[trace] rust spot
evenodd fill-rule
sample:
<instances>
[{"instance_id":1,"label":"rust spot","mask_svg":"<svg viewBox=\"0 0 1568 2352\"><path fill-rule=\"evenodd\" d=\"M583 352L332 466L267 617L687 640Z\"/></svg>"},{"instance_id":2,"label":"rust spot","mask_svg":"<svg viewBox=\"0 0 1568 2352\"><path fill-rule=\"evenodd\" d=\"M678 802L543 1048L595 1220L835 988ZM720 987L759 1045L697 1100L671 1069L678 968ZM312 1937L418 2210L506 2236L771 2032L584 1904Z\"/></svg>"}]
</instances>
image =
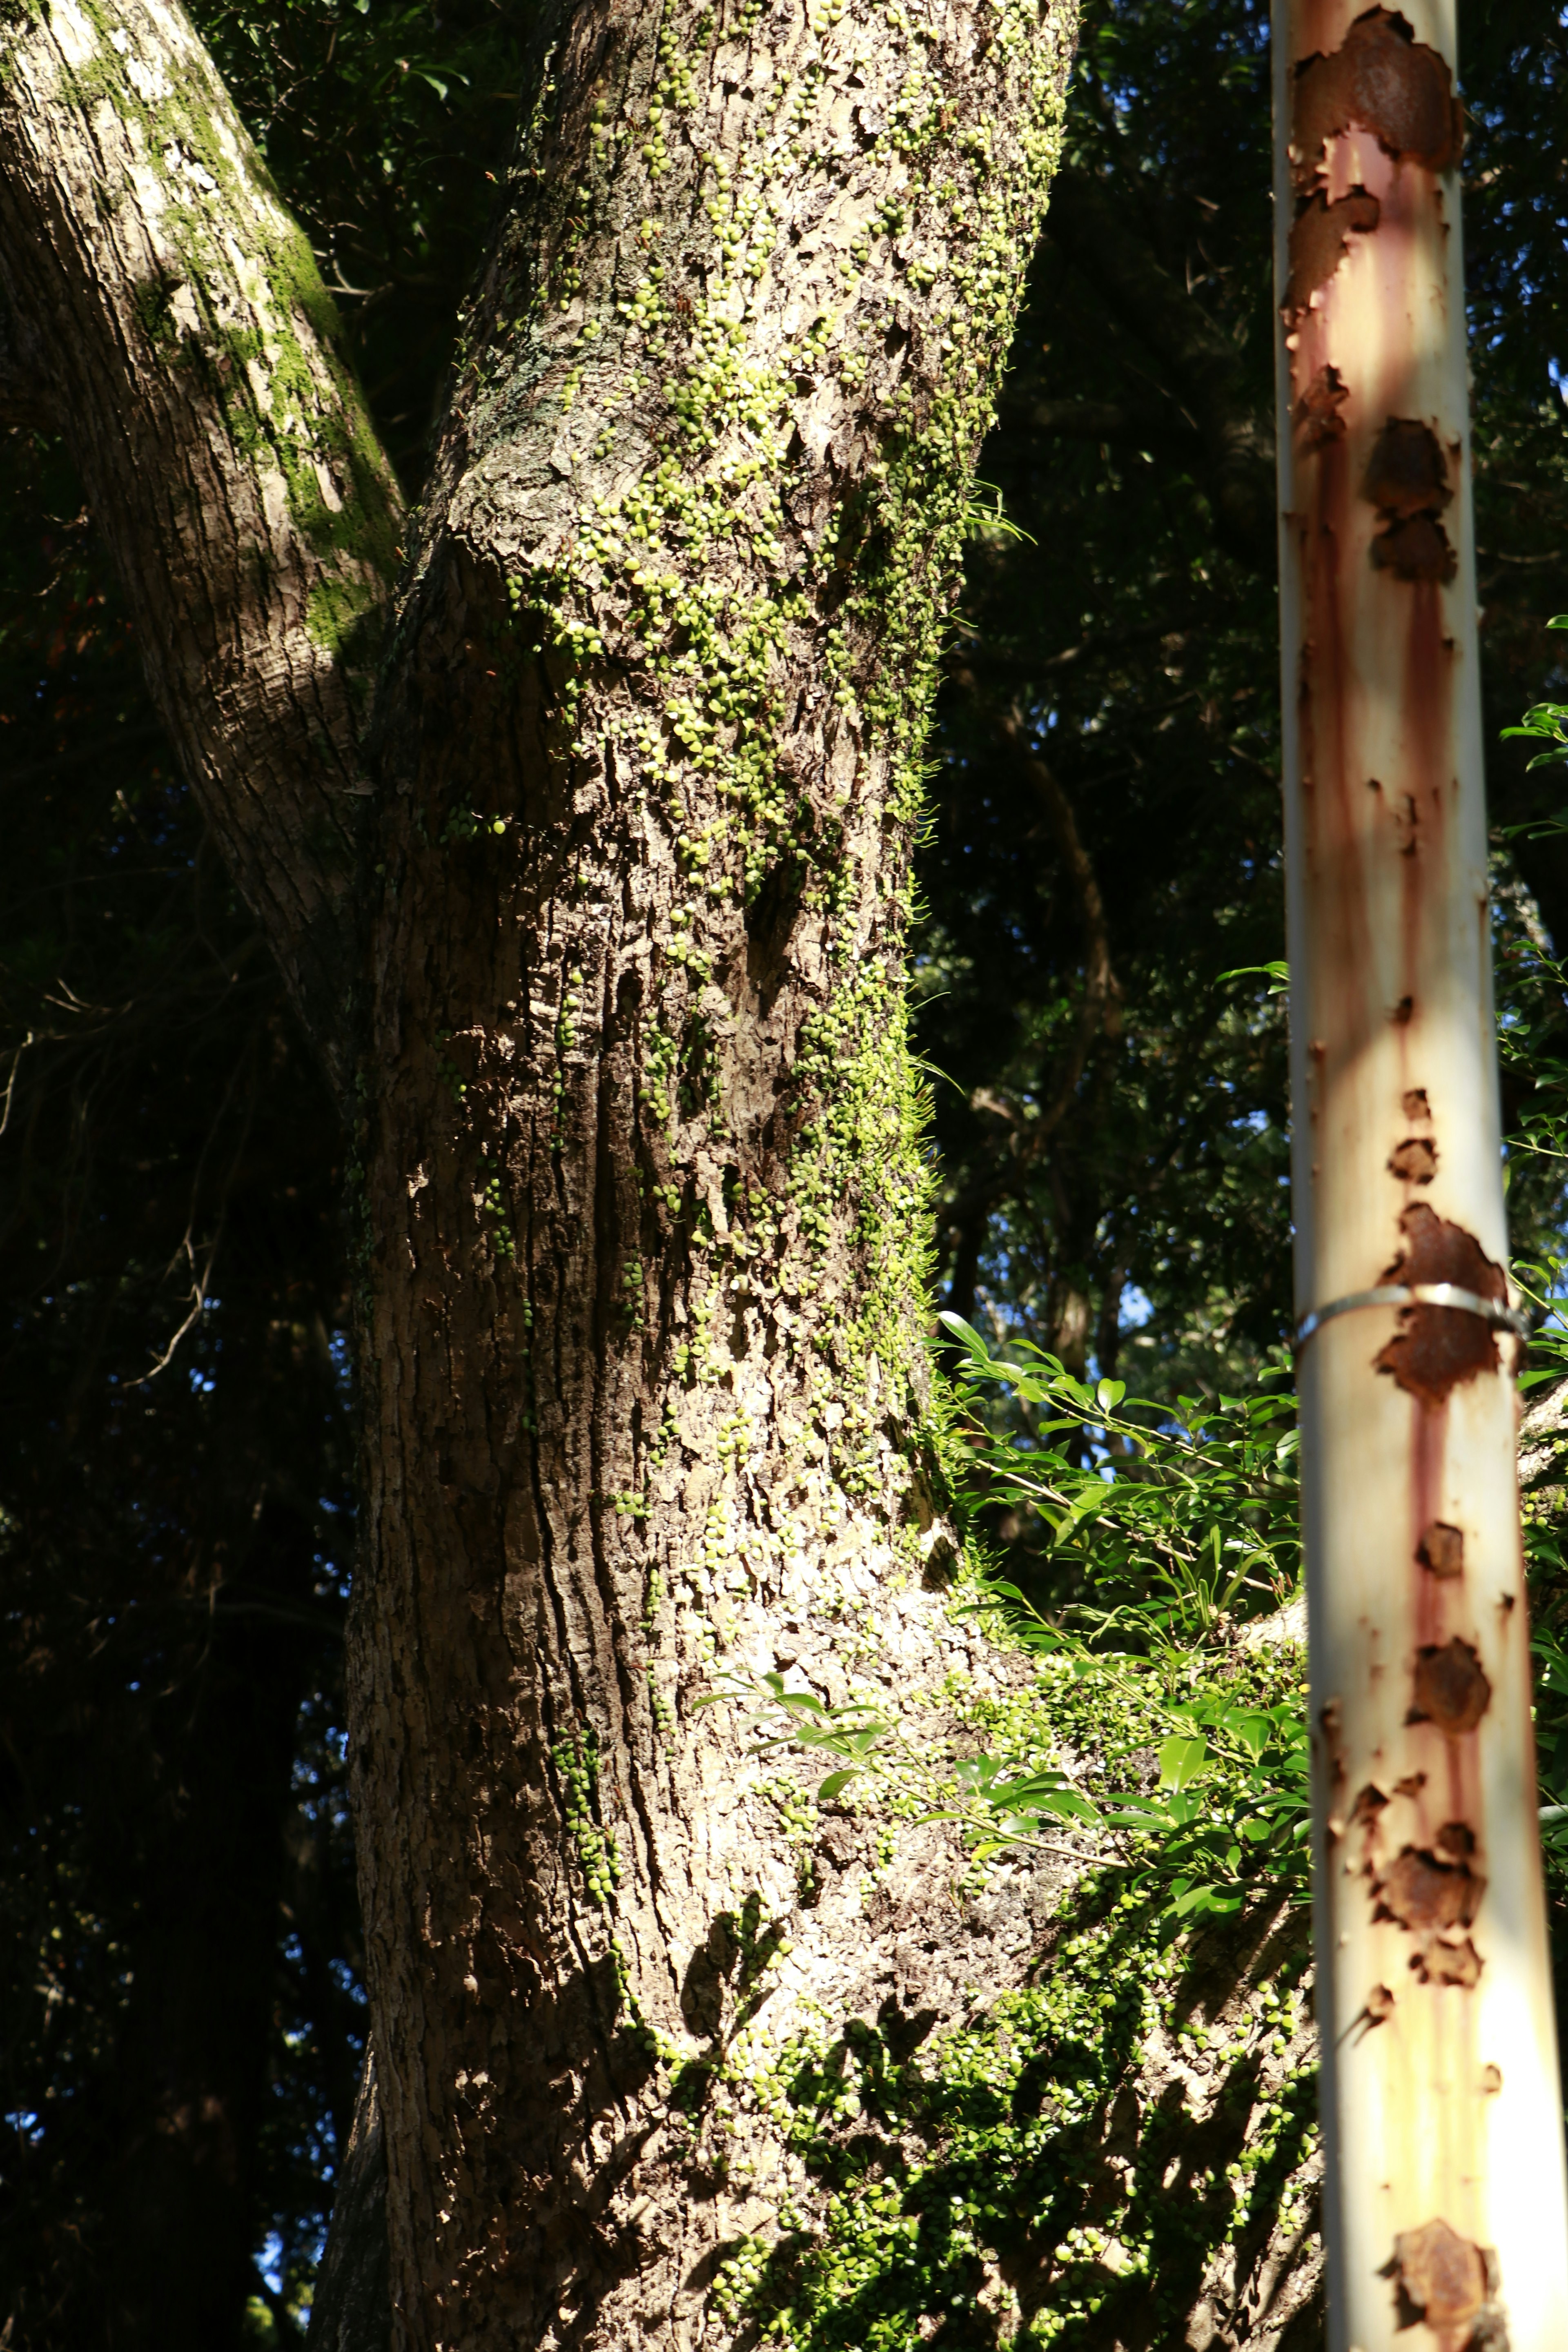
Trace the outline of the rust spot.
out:
<instances>
[{"instance_id":1,"label":"rust spot","mask_svg":"<svg viewBox=\"0 0 1568 2352\"><path fill-rule=\"evenodd\" d=\"M1429 1645L1418 1651L1414 1679L1413 1702L1407 1721L1430 1721L1450 1737L1474 1730L1490 1702L1490 1686L1474 1647L1456 1636L1444 1646Z\"/></svg>"},{"instance_id":2,"label":"rust spot","mask_svg":"<svg viewBox=\"0 0 1568 2352\"><path fill-rule=\"evenodd\" d=\"M1417 2230L1398 2234L1388 2273L1396 2282L1400 2305L1399 2326L1408 2326L1422 2319L1437 2336L1442 2352L1505 2352L1507 2331L1496 2300L1501 2278L1495 2252L1462 2239L1444 2220L1435 2218Z\"/></svg>"},{"instance_id":3,"label":"rust spot","mask_svg":"<svg viewBox=\"0 0 1568 2352\"><path fill-rule=\"evenodd\" d=\"M1371 554L1375 568L1392 570L1397 578L1407 581L1449 582L1457 575L1457 558L1440 521L1434 515L1419 514L1394 522L1373 541Z\"/></svg>"},{"instance_id":4,"label":"rust spot","mask_svg":"<svg viewBox=\"0 0 1568 2352\"><path fill-rule=\"evenodd\" d=\"M1503 2079L1501 2070L1494 2063L1488 2063L1481 2071L1481 2089L1484 2095L1494 2095L1501 2091Z\"/></svg>"},{"instance_id":5,"label":"rust spot","mask_svg":"<svg viewBox=\"0 0 1568 2352\"><path fill-rule=\"evenodd\" d=\"M1444 1930L1470 1927L1479 1909L1487 1883L1463 1862L1448 1863L1431 1851L1405 1846L1381 1882L1375 1885L1378 1917L1388 1917L1416 1935L1437 1935Z\"/></svg>"},{"instance_id":6,"label":"rust spot","mask_svg":"<svg viewBox=\"0 0 1568 2352\"><path fill-rule=\"evenodd\" d=\"M1373 2025L1381 2023L1393 2012L1395 2005L1394 1994L1385 1986L1378 1983L1368 1994L1365 2005L1365 2013Z\"/></svg>"},{"instance_id":7,"label":"rust spot","mask_svg":"<svg viewBox=\"0 0 1568 2352\"><path fill-rule=\"evenodd\" d=\"M1437 1157L1435 1145L1427 1139L1412 1138L1405 1140L1396 1148L1388 1163L1390 1171L1400 1181L1420 1184L1431 1183L1436 1171Z\"/></svg>"},{"instance_id":8,"label":"rust spot","mask_svg":"<svg viewBox=\"0 0 1568 2352\"><path fill-rule=\"evenodd\" d=\"M1469 1857L1476 1851L1476 1839L1473 1832L1468 1824L1460 1822L1451 1822L1439 1828L1436 1843L1446 1853L1462 1857Z\"/></svg>"},{"instance_id":9,"label":"rust spot","mask_svg":"<svg viewBox=\"0 0 1568 2352\"><path fill-rule=\"evenodd\" d=\"M1306 449L1319 448L1331 442L1344 437L1348 428L1340 410L1351 395L1338 369L1331 363L1320 368L1294 405L1291 417ZM1296 244L1292 235L1292 253Z\"/></svg>"},{"instance_id":10,"label":"rust spot","mask_svg":"<svg viewBox=\"0 0 1568 2352\"><path fill-rule=\"evenodd\" d=\"M1379 509L1382 527L1371 548L1373 565L1407 580L1451 581L1458 562L1438 517L1452 497L1447 460L1436 433L1421 420L1389 417L1373 446L1360 494Z\"/></svg>"},{"instance_id":11,"label":"rust spot","mask_svg":"<svg viewBox=\"0 0 1568 2352\"><path fill-rule=\"evenodd\" d=\"M1415 1088L1406 1091L1402 1097L1402 1105L1405 1117L1412 1121L1429 1120L1431 1116L1427 1094L1425 1088Z\"/></svg>"},{"instance_id":12,"label":"rust spot","mask_svg":"<svg viewBox=\"0 0 1568 2352\"><path fill-rule=\"evenodd\" d=\"M1362 486L1362 496L1393 519L1405 519L1430 511L1440 511L1451 499L1447 463L1435 432L1420 420L1389 417L1374 445Z\"/></svg>"},{"instance_id":13,"label":"rust spot","mask_svg":"<svg viewBox=\"0 0 1568 2352\"><path fill-rule=\"evenodd\" d=\"M1441 1405L1454 1387L1500 1365L1494 1333L1478 1316L1459 1308L1418 1305L1400 1310L1400 1330L1373 1360L1375 1370L1391 1373L1400 1386L1430 1406ZM1465 1229L1439 1218L1428 1204L1416 1202L1405 1210L1399 1222L1406 1243L1401 1256L1380 1276L1384 1282L1422 1284L1448 1282L1500 1304L1506 1296L1504 1276Z\"/></svg>"},{"instance_id":14,"label":"rust spot","mask_svg":"<svg viewBox=\"0 0 1568 2352\"><path fill-rule=\"evenodd\" d=\"M1352 1824L1372 1822L1390 1801L1385 1793L1373 1783L1369 1783L1359 1792L1350 1816Z\"/></svg>"},{"instance_id":15,"label":"rust spot","mask_svg":"<svg viewBox=\"0 0 1568 2352\"><path fill-rule=\"evenodd\" d=\"M1412 1798L1416 1797L1426 1783L1426 1774L1422 1770L1404 1777L1395 1784L1394 1792L1398 1796Z\"/></svg>"},{"instance_id":16,"label":"rust spot","mask_svg":"<svg viewBox=\"0 0 1568 2352\"><path fill-rule=\"evenodd\" d=\"M1414 39L1413 28L1404 16L1379 5L1353 22L1338 51L1314 54L1296 68L1292 132L1294 175L1299 192L1305 193L1318 177L1329 141L1353 127L1371 131L1389 155L1439 172L1458 162L1463 141L1463 117L1453 90L1450 68L1436 50Z\"/></svg>"},{"instance_id":17,"label":"rust spot","mask_svg":"<svg viewBox=\"0 0 1568 2352\"><path fill-rule=\"evenodd\" d=\"M1435 1937L1412 1957L1411 1966L1420 1982L1470 1990L1478 1983L1484 1964L1468 1937Z\"/></svg>"},{"instance_id":18,"label":"rust spot","mask_svg":"<svg viewBox=\"0 0 1568 2352\"><path fill-rule=\"evenodd\" d=\"M1414 1014L1414 1000L1409 994L1401 998L1390 1015L1390 1019L1396 1024L1401 1025L1408 1024Z\"/></svg>"},{"instance_id":19,"label":"rust spot","mask_svg":"<svg viewBox=\"0 0 1568 2352\"><path fill-rule=\"evenodd\" d=\"M1377 199L1363 189L1356 188L1331 203L1322 190L1316 191L1299 211L1289 237L1290 270L1283 308L1288 324L1293 324L1308 307L1312 295L1331 279L1346 255L1352 234L1369 234L1378 227L1381 208ZM1349 396L1336 368L1321 369L1297 409L1297 423L1308 422L1307 446L1343 436L1346 428L1336 406ZM1311 396L1322 386L1321 405L1314 411ZM1320 417L1324 420L1321 429L1312 429Z\"/></svg>"},{"instance_id":20,"label":"rust spot","mask_svg":"<svg viewBox=\"0 0 1568 2352\"><path fill-rule=\"evenodd\" d=\"M1426 1529L1417 1547L1416 1559L1436 1577L1442 1580L1454 1579L1462 1575L1464 1568L1464 1541L1462 1530L1447 1523L1433 1522Z\"/></svg>"}]
</instances>

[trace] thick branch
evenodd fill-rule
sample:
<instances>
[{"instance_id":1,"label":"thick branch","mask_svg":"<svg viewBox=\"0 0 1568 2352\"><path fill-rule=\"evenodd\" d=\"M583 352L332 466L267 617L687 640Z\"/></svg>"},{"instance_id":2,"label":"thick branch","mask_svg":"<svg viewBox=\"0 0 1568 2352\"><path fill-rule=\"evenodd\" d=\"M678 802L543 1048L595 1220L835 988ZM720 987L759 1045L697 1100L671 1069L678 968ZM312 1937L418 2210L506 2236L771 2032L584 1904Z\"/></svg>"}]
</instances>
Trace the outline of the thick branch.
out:
<instances>
[{"instance_id":1,"label":"thick branch","mask_svg":"<svg viewBox=\"0 0 1568 2352\"><path fill-rule=\"evenodd\" d=\"M1240 353L1177 279L1161 264L1147 241L1103 184L1081 168L1064 168L1058 179L1047 231L1072 266L1090 280L1108 309L1160 362L1160 379L1173 394L1165 438L1188 416L1195 422L1203 452L1204 470L1219 534L1231 551L1253 569L1272 577L1277 563L1274 457L1271 431L1247 394Z\"/></svg>"},{"instance_id":2,"label":"thick branch","mask_svg":"<svg viewBox=\"0 0 1568 2352\"><path fill-rule=\"evenodd\" d=\"M357 723L395 554L397 493L341 348L340 329L305 238L285 212L216 71L176 0L107 0L103 7L29 12L5 27L0 88L0 283L20 334L36 345L40 372L135 608L153 696L215 835L275 952L292 997L342 1090L346 1082L354 946L352 910L360 802L368 797Z\"/></svg>"}]
</instances>

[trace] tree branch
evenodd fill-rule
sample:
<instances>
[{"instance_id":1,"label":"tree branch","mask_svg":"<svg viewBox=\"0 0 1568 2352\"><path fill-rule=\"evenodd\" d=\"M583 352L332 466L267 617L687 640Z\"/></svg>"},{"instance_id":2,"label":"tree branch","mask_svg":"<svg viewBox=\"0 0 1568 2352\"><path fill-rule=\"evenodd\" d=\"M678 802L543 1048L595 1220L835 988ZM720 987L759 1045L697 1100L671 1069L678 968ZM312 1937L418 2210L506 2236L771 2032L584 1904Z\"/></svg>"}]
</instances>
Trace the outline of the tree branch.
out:
<instances>
[{"instance_id":1,"label":"tree branch","mask_svg":"<svg viewBox=\"0 0 1568 2352\"><path fill-rule=\"evenodd\" d=\"M1110 1038L1120 1034L1121 992L1111 963L1108 923L1096 870L1079 835L1071 805L1053 771L1029 746L1021 718L1016 710L1000 721L1000 733L1013 751L1043 804L1063 865L1071 882L1084 931L1085 947L1083 992L1076 1036L1052 1098L1030 1129L1030 1149L1037 1155L1052 1134L1073 1101L1095 1038L1102 1031Z\"/></svg>"},{"instance_id":2,"label":"tree branch","mask_svg":"<svg viewBox=\"0 0 1568 2352\"><path fill-rule=\"evenodd\" d=\"M348 1085L356 950L353 910L362 803L370 797L359 730L396 551L399 497L343 353L340 326L306 239L287 214L179 0L108 0L91 12L30 11L5 26L0 89L0 283L16 325L11 384L43 379L134 606L153 698L212 831L278 960L289 992L343 1097Z\"/></svg>"},{"instance_id":3,"label":"tree branch","mask_svg":"<svg viewBox=\"0 0 1568 2352\"><path fill-rule=\"evenodd\" d=\"M1031 747L1024 723L1016 709L997 721L997 732L1039 798L1073 891L1084 933L1083 990L1075 1031L1055 1088L1037 1118L1015 1127L1005 1163L967 1185L943 1214L947 1229L971 1237L973 1264L964 1271L956 1259L950 1300L963 1280L973 1295L973 1267L977 1267L984 1219L1004 1201L1019 1193L1027 1172L1039 1162L1050 1139L1073 1104L1097 1035L1117 1038L1121 1030L1122 992L1111 961L1108 920L1094 864L1079 835L1072 805L1053 772ZM954 673L957 683L969 683L962 671Z\"/></svg>"}]
</instances>

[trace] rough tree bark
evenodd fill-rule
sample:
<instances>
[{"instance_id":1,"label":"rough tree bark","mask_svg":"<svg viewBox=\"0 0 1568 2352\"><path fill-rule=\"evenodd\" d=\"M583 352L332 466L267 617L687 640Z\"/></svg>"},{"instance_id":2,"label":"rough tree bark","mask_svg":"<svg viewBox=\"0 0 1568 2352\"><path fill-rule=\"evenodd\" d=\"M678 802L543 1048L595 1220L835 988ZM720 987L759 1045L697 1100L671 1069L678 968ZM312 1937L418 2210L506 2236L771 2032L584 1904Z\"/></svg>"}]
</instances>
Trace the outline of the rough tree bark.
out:
<instances>
[{"instance_id":1,"label":"rough tree bark","mask_svg":"<svg viewBox=\"0 0 1568 2352\"><path fill-rule=\"evenodd\" d=\"M382 704L385 891L376 920L366 1202L371 1256L365 1572L360 1584L355 1760L387 2141L395 2298L411 2342L485 2345L698 2341L718 2258L752 2215L723 2189L737 2152L709 2112L686 2127L670 2082L695 2082L788 1931L795 1948L768 2021L776 2034L812 1997L840 2003L864 1962L854 1915L799 1908L796 1863L727 1709L692 1715L717 1666L840 1678L851 1639L938 1647L937 1601L890 1605L943 1543L919 1428L923 1193L898 968L925 687L977 448L1052 161L1066 37L1063 12L936 10L918 30L864 13L730 22L605 5L563 26L468 334Z\"/></svg>"},{"instance_id":2,"label":"rough tree bark","mask_svg":"<svg viewBox=\"0 0 1568 2352\"><path fill-rule=\"evenodd\" d=\"M358 744L395 551L400 497L341 348L341 329L306 238L284 208L204 47L180 7L133 0L108 8L58 0L0 18L0 277L11 319L0 321L0 404L12 419L50 422L65 433L139 621L151 688L216 842L264 929L297 1010L345 1103L351 1087L358 835L371 791Z\"/></svg>"},{"instance_id":3,"label":"rough tree bark","mask_svg":"<svg viewBox=\"0 0 1568 2352\"><path fill-rule=\"evenodd\" d=\"M358 698L396 511L312 267L184 16L164 0L58 1L5 28L0 152L4 289L135 597L160 702L207 814L346 1098L357 992L364 1519L352 1654L353 1760L398 2341L413 2347L689 2344L728 2332L708 2299L719 2262L786 2168L764 2108L728 2118L712 2088L738 2013L763 2000L775 2038L813 2011L958 1999L949 1927L888 1948L849 1898L804 1906L796 1853L731 1706L693 1710L717 1676L779 1668L837 1691L851 1667L934 1682L952 1641L937 1586L950 1551L921 1375L925 1188L899 977L928 686L978 450L1056 158L1072 0L938 0L917 15L860 0L644 8L602 0L551 15L498 238L475 301L363 750ZM961 1975L1015 1966L966 1947Z\"/></svg>"}]
</instances>

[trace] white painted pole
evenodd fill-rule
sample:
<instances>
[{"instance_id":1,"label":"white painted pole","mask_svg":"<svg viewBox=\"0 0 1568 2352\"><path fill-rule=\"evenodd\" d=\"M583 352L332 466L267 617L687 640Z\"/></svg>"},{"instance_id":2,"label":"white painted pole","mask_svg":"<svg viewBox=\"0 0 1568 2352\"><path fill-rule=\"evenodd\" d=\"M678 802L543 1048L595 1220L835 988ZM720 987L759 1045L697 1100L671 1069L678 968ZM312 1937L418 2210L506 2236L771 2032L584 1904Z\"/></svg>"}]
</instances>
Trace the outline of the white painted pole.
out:
<instances>
[{"instance_id":1,"label":"white painted pole","mask_svg":"<svg viewBox=\"0 0 1568 2352\"><path fill-rule=\"evenodd\" d=\"M1515 1434L1491 987L1460 230L1454 0L1405 0L1403 15L1343 0L1274 0L1282 661L1293 1083L1297 1314L1309 1327L1300 1362L1316 1789L1316 1921L1332 2352L1566 2352L1568 2251L1562 2116L1539 1849Z\"/></svg>"}]
</instances>

